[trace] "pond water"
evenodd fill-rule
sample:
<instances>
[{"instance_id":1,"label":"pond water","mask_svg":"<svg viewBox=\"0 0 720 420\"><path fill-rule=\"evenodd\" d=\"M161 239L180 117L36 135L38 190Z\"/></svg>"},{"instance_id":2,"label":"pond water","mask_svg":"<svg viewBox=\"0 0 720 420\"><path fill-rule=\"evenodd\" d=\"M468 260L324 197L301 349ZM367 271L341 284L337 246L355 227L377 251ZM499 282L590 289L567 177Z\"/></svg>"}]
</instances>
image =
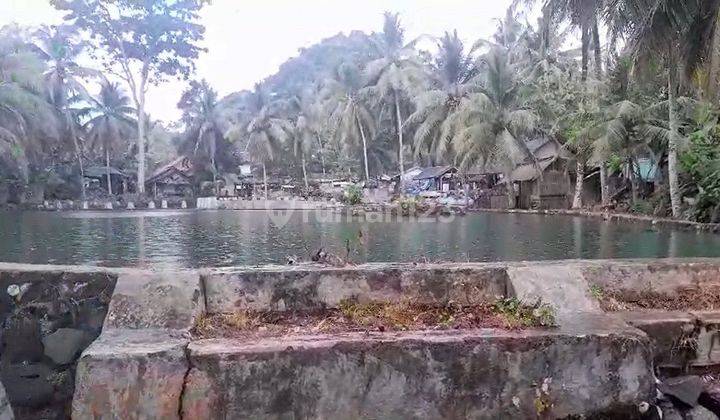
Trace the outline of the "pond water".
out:
<instances>
[{"instance_id":1,"label":"pond water","mask_svg":"<svg viewBox=\"0 0 720 420\"><path fill-rule=\"evenodd\" d=\"M202 211L180 211L90 212L0 212L0 261L61 264L86 264L108 266L187 267L249 265L269 263L285 263L287 255L305 258L321 247L344 257L349 244L351 260L355 262L408 261L488 261L619 258L720 256L720 235L656 227L645 224L606 221L582 217L489 213L478 213L444 219L400 219L386 215L355 217L328 212Z\"/></svg>"}]
</instances>

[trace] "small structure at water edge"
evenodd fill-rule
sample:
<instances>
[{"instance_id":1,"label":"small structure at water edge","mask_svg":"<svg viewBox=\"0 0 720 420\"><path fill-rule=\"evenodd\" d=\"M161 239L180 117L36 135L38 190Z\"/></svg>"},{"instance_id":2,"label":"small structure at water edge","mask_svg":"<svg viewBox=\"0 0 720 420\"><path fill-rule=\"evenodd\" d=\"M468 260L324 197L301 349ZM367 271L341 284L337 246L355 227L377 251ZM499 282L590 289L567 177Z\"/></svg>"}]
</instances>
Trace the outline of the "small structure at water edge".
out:
<instances>
[{"instance_id":1,"label":"small structure at water edge","mask_svg":"<svg viewBox=\"0 0 720 420\"><path fill-rule=\"evenodd\" d=\"M190 159L185 156L181 156L173 161L161 167L153 173L151 177L146 180L146 188L152 192L154 198L163 197L184 197L193 195L193 180L194 168Z\"/></svg>"}]
</instances>

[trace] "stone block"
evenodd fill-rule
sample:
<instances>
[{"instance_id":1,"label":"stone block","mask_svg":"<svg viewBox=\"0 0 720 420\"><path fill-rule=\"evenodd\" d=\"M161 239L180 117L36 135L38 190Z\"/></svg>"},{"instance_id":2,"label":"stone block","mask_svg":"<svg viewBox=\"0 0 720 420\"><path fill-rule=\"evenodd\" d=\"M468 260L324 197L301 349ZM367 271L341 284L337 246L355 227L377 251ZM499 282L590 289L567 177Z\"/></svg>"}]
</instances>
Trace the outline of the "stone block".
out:
<instances>
[{"instance_id":1,"label":"stone block","mask_svg":"<svg viewBox=\"0 0 720 420\"><path fill-rule=\"evenodd\" d=\"M343 268L330 268L313 266L275 267L259 269L214 270L203 273L208 313L232 312L245 309L254 310L305 310L337 307L343 299L355 299L359 301L396 301L407 300L429 303L475 303L493 299L497 296L506 295L507 277L504 269L496 265L472 264L449 264L428 266L405 264L368 264L360 266Z\"/></svg>"},{"instance_id":2,"label":"stone block","mask_svg":"<svg viewBox=\"0 0 720 420\"><path fill-rule=\"evenodd\" d=\"M194 272L128 272L120 275L108 309L108 314L105 320L104 329L120 328L125 329L171 329L189 331L195 324L196 320L203 312L205 307L199 275Z\"/></svg>"},{"instance_id":3,"label":"stone block","mask_svg":"<svg viewBox=\"0 0 720 420\"><path fill-rule=\"evenodd\" d=\"M75 392L72 404L72 419L115 419L119 420L142 419L178 419L182 389L188 367L185 351L187 340L176 333L159 330L130 330L114 329L105 332L89 347L85 350L79 360L76 375Z\"/></svg>"},{"instance_id":4,"label":"stone block","mask_svg":"<svg viewBox=\"0 0 720 420\"><path fill-rule=\"evenodd\" d=\"M182 417L202 419L244 418L263 419L306 418L397 418L420 419L464 418L556 418L588 416L608 411L634 413L639 402L649 400L655 394L651 360L646 337L634 333L594 334L590 330L578 336L538 331L512 332L481 330L379 334L342 334L329 336L293 337L249 343L222 339L193 342L188 346L191 367L183 396Z\"/></svg>"}]
</instances>

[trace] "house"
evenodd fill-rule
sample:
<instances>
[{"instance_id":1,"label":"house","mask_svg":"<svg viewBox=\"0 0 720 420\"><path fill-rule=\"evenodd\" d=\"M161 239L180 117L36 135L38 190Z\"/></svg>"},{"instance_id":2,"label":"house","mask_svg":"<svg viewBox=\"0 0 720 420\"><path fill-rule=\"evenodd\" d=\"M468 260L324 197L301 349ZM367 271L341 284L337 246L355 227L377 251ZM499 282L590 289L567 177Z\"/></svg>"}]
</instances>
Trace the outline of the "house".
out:
<instances>
[{"instance_id":1,"label":"house","mask_svg":"<svg viewBox=\"0 0 720 420\"><path fill-rule=\"evenodd\" d=\"M98 188L103 191L107 191L108 187L108 176L110 179L110 186L112 191L112 195L122 194L127 192L128 182L130 177L118 169L113 167L103 166L92 166L84 169L84 178L85 178L91 181L85 184L91 189Z\"/></svg>"},{"instance_id":2,"label":"house","mask_svg":"<svg viewBox=\"0 0 720 420\"><path fill-rule=\"evenodd\" d=\"M562 148L558 142L553 139L544 137L527 141L526 145L532 156L527 158L512 171L510 178L517 187L518 207L526 209L544 209L567 208L571 194L571 183L569 175L565 170L561 159L564 155Z\"/></svg>"},{"instance_id":3,"label":"house","mask_svg":"<svg viewBox=\"0 0 720 420\"><path fill-rule=\"evenodd\" d=\"M156 170L151 177L146 180L146 190L152 191L154 198L165 197L185 197L193 195L193 178L194 170L191 160L185 156L181 156Z\"/></svg>"},{"instance_id":4,"label":"house","mask_svg":"<svg viewBox=\"0 0 720 420\"><path fill-rule=\"evenodd\" d=\"M412 179L417 184L422 187L422 191L426 191L447 192L456 189L460 184L460 180L457 174L458 170L451 166L436 166L422 169L422 171Z\"/></svg>"}]
</instances>

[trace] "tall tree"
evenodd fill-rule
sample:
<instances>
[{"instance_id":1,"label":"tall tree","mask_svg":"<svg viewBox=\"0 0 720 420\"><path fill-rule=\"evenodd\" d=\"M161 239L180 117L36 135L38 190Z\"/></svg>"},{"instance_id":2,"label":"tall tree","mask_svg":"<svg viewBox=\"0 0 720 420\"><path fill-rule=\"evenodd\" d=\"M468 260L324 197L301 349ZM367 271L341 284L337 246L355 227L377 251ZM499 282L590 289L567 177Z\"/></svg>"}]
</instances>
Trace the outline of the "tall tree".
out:
<instances>
[{"instance_id":1,"label":"tall tree","mask_svg":"<svg viewBox=\"0 0 720 420\"><path fill-rule=\"evenodd\" d=\"M307 173L307 158L312 156L312 151L316 150L320 153L323 171L325 171L325 167L324 160L322 156L322 142L320 139L322 128L322 114L321 105L316 99L317 92L313 90L307 89L293 98L291 106L293 114L295 114L293 132L293 146L295 154L300 156L304 183L306 189L310 188Z\"/></svg>"},{"instance_id":2,"label":"tall tree","mask_svg":"<svg viewBox=\"0 0 720 420\"><path fill-rule=\"evenodd\" d=\"M131 118L135 111L130 105L130 98L124 94L117 84L105 81L102 86L98 98L90 100L90 106L78 110L79 114L88 119L83 128L87 131L90 150L103 149L106 171L108 195L112 195L111 164L111 157L121 150L129 150L130 140L135 133L136 122Z\"/></svg>"},{"instance_id":3,"label":"tall tree","mask_svg":"<svg viewBox=\"0 0 720 420\"><path fill-rule=\"evenodd\" d=\"M677 101L681 82L708 62L708 54L712 49L714 37L706 36L718 30L718 19L720 11L720 1L716 0L607 0L607 13L612 16L612 21L624 23L616 25L628 35L630 46L639 68L647 68L646 63L662 61L667 73L667 93L668 97L667 110L669 130L668 147L668 179L673 217L679 217L681 213L682 198L680 189L678 156L682 141Z\"/></svg>"},{"instance_id":4,"label":"tall tree","mask_svg":"<svg viewBox=\"0 0 720 420\"><path fill-rule=\"evenodd\" d=\"M218 147L224 140L224 134L227 130L227 116L218 104L217 92L204 80L199 82L192 81L189 88L182 94L178 107L183 113L182 120L186 124L188 140L193 146L193 154L197 154L202 146L210 160L214 191L217 195L217 184L218 168L216 160Z\"/></svg>"},{"instance_id":5,"label":"tall tree","mask_svg":"<svg viewBox=\"0 0 720 420\"><path fill-rule=\"evenodd\" d=\"M15 176L24 181L28 181L32 164L40 161L44 152L50 150L52 146L46 141L59 139L59 124L55 110L45 99L43 74L46 68L43 62L31 47L29 35L16 25L0 28L0 160L8 169L8 175Z\"/></svg>"},{"instance_id":6,"label":"tall tree","mask_svg":"<svg viewBox=\"0 0 720 420\"><path fill-rule=\"evenodd\" d=\"M416 156L424 153L431 154L445 148L440 144L449 142L454 134L450 116L456 111L462 99L479 89L475 78L478 73L473 57L465 51L463 43L456 32L450 33L446 32L444 36L437 41L438 51L435 60L429 67L428 72L429 80L426 88L421 90L414 96L415 110L407 119L408 124L416 127L414 135L414 147ZM442 155L436 158L441 159Z\"/></svg>"},{"instance_id":7,"label":"tall tree","mask_svg":"<svg viewBox=\"0 0 720 420\"><path fill-rule=\"evenodd\" d=\"M404 30L401 25L398 14L386 12L384 16L383 32L373 41L380 58L368 63L365 69L366 76L371 87L368 97L387 101L392 105L395 117L398 142L398 159L402 185L404 178L404 155L403 126L404 118L402 114L401 103L403 99L419 82L423 76L414 47L415 41L405 44L404 37Z\"/></svg>"},{"instance_id":8,"label":"tall tree","mask_svg":"<svg viewBox=\"0 0 720 420\"><path fill-rule=\"evenodd\" d=\"M81 195L83 201L86 196L84 178L83 152L78 130L79 123L72 107L74 102L91 99L83 83L84 78L98 76L98 71L79 65L77 59L83 51L84 45L76 40L72 29L68 27L47 27L39 30L36 34L35 50L46 63L47 67L45 74L46 86L50 103L54 105L61 117L64 133L72 142L79 168Z\"/></svg>"},{"instance_id":9,"label":"tall tree","mask_svg":"<svg viewBox=\"0 0 720 420\"><path fill-rule=\"evenodd\" d=\"M138 163L137 184L138 192L145 193L146 96L149 85L162 83L168 77L180 76L187 78L194 69L194 61L203 49L197 45L204 37L204 28L197 23L204 0L114 0L51 0L56 8L69 12L64 18L78 28L89 33L92 41L104 53L96 55L102 62L106 70L125 81L130 89L137 113L137 135Z\"/></svg>"},{"instance_id":10,"label":"tall tree","mask_svg":"<svg viewBox=\"0 0 720 420\"><path fill-rule=\"evenodd\" d=\"M252 160L262 165L264 191L265 199L268 199L267 164L275 160L277 154L289 140L292 132L292 124L283 114L285 104L277 100L273 100L273 96L260 85L256 85L255 90L249 96L244 108L239 110L235 118L235 123L231 126L226 135L230 140L237 143L250 156Z\"/></svg>"},{"instance_id":11,"label":"tall tree","mask_svg":"<svg viewBox=\"0 0 720 420\"><path fill-rule=\"evenodd\" d=\"M328 109L332 119L336 125L335 134L347 145L360 143L363 152L364 174L367 181L370 180L368 158L368 140L374 137L375 128L374 117L368 108L362 93L363 86L361 74L356 66L347 63L341 65L337 68L335 77L325 81L321 94L322 99Z\"/></svg>"},{"instance_id":12,"label":"tall tree","mask_svg":"<svg viewBox=\"0 0 720 420\"><path fill-rule=\"evenodd\" d=\"M516 71L510 64L507 50L495 48L482 57L483 71L481 75L481 86L478 93L463 99L458 111L452 115L453 123L459 129L451 142L461 169L467 169L477 164L495 163L501 166L504 172L507 188L509 207L515 207L515 196L511 173L515 165L532 156L523 138L533 131L537 125L537 116L533 111L524 107L519 97L521 85L516 79Z\"/></svg>"}]
</instances>

